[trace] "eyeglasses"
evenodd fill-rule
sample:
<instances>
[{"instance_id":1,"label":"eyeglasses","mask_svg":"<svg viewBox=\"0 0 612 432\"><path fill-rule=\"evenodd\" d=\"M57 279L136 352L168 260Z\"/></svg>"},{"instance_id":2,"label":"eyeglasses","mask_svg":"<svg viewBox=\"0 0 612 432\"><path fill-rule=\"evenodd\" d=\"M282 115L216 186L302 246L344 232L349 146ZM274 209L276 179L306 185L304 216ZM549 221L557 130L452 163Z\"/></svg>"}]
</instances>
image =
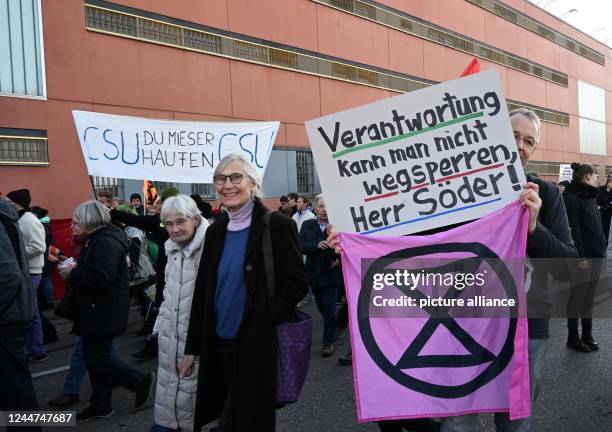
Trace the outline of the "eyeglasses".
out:
<instances>
[{"instance_id":1,"label":"eyeglasses","mask_svg":"<svg viewBox=\"0 0 612 432\"><path fill-rule=\"evenodd\" d=\"M514 132L514 137L517 144L522 140L525 146L531 151L533 151L537 145L537 143L533 138L528 136L526 137L522 135L517 132Z\"/></svg>"},{"instance_id":2,"label":"eyeglasses","mask_svg":"<svg viewBox=\"0 0 612 432\"><path fill-rule=\"evenodd\" d=\"M241 183L244 176L242 173L232 173L228 175L223 175L221 174L215 175L213 179L215 184L215 185L220 186L220 187L225 185L227 181L228 177L229 178L232 184L239 184Z\"/></svg>"}]
</instances>

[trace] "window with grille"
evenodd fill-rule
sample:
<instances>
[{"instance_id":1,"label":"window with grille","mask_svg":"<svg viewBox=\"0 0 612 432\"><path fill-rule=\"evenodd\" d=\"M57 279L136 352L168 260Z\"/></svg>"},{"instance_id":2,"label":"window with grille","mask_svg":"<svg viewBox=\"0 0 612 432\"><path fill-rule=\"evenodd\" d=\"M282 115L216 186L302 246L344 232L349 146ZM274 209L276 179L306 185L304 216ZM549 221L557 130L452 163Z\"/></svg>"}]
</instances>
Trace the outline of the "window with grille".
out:
<instances>
[{"instance_id":1,"label":"window with grille","mask_svg":"<svg viewBox=\"0 0 612 432\"><path fill-rule=\"evenodd\" d=\"M215 189L214 184L207 184L201 183L203 184L191 184L191 193L194 194L199 195L206 199L212 199L216 198Z\"/></svg>"},{"instance_id":2,"label":"window with grille","mask_svg":"<svg viewBox=\"0 0 612 432\"><path fill-rule=\"evenodd\" d=\"M43 51L41 29L40 0L12 0L8 1L0 1L0 94L6 94L45 97Z\"/></svg>"},{"instance_id":3,"label":"window with grille","mask_svg":"<svg viewBox=\"0 0 612 432\"><path fill-rule=\"evenodd\" d=\"M92 180L96 191L102 190L106 190L110 192L114 197L118 197L122 196L123 191L123 187L122 180L116 178L110 177L92 176Z\"/></svg>"},{"instance_id":4,"label":"window with grille","mask_svg":"<svg viewBox=\"0 0 612 432\"><path fill-rule=\"evenodd\" d=\"M0 136L0 164L5 165L48 165L48 159L47 138L42 138Z\"/></svg>"},{"instance_id":5,"label":"window with grille","mask_svg":"<svg viewBox=\"0 0 612 432\"><path fill-rule=\"evenodd\" d=\"M313 158L311 151L297 151L296 154L297 187L300 194L313 194L315 191L315 180Z\"/></svg>"},{"instance_id":6,"label":"window with grille","mask_svg":"<svg viewBox=\"0 0 612 432\"><path fill-rule=\"evenodd\" d=\"M259 62L267 63L268 59L267 52L267 48L246 42L234 40L234 53L236 57L247 59Z\"/></svg>"}]
</instances>

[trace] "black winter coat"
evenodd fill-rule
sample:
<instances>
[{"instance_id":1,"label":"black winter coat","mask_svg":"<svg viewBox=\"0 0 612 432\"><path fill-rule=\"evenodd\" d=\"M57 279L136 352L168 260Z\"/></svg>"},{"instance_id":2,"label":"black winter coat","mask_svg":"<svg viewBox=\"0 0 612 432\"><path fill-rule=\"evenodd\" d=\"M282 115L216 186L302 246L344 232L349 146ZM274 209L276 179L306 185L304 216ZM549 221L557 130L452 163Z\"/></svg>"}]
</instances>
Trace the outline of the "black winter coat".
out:
<instances>
[{"instance_id":1,"label":"black winter coat","mask_svg":"<svg viewBox=\"0 0 612 432\"><path fill-rule=\"evenodd\" d=\"M600 213L596 202L599 192L598 188L584 183L572 181L566 188L564 195L565 204L572 235L579 257L584 258L602 258L606 256L606 242L603 231Z\"/></svg>"},{"instance_id":2,"label":"black winter coat","mask_svg":"<svg viewBox=\"0 0 612 432\"><path fill-rule=\"evenodd\" d=\"M18 226L18 214L13 204L0 198L0 326L29 326L34 316L34 293L30 277L28 260L22 236Z\"/></svg>"},{"instance_id":3,"label":"black winter coat","mask_svg":"<svg viewBox=\"0 0 612 432\"><path fill-rule=\"evenodd\" d=\"M116 336L125 331L129 312L129 297L127 255L129 250L127 238L122 230L112 225L105 225L88 236L76 268L71 271L68 280L74 292L76 301L75 320L73 330L75 334L82 337L101 336Z\"/></svg>"},{"instance_id":4,"label":"black winter coat","mask_svg":"<svg viewBox=\"0 0 612 432\"><path fill-rule=\"evenodd\" d=\"M302 251L306 257L306 267L308 274L310 287L335 285L339 284L341 275L340 268L338 265L332 266L334 262L340 258L333 249L320 249L318 245L320 241L326 240L327 234L322 232L317 219L312 219L304 222L299 235Z\"/></svg>"},{"instance_id":5,"label":"black winter coat","mask_svg":"<svg viewBox=\"0 0 612 432\"><path fill-rule=\"evenodd\" d=\"M272 215L270 222L276 283L276 296L270 301L266 282L262 249L263 219L266 209L257 199L254 207L248 237L244 265L244 279L247 292L244 311L235 311L242 314L242 319L236 340L233 386L229 402L233 427L232 432L271 432L275 430L277 343L275 326L288 320L297 304L307 293L307 278L294 221L278 213ZM216 351L214 300L217 283L217 273L229 221L228 216L224 214L208 228L194 291L185 353L199 356L200 362L195 413L195 430L199 431L202 426L220 417L226 398L223 388L221 371Z\"/></svg>"}]
</instances>

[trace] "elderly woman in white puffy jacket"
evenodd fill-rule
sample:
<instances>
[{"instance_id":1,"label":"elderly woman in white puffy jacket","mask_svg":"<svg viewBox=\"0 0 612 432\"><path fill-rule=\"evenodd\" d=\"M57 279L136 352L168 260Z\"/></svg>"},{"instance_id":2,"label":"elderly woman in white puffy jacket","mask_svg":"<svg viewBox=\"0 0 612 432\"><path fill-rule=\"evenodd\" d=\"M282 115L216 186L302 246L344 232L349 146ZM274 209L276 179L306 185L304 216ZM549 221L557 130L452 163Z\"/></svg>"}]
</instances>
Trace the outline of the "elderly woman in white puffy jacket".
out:
<instances>
[{"instance_id":1,"label":"elderly woman in white puffy jacket","mask_svg":"<svg viewBox=\"0 0 612 432\"><path fill-rule=\"evenodd\" d=\"M165 249L167 256L167 264L165 270L165 279L164 298L155 324L153 333L158 335L159 352L158 357L158 377L155 404L155 423L149 432L178 431L191 431L194 423L194 413L197 384L197 367L194 374L187 377L179 377L178 366L183 359L192 301L192 296L208 223L201 215L194 200L184 194L167 199L164 203L160 215L170 237L165 243Z\"/></svg>"}]
</instances>

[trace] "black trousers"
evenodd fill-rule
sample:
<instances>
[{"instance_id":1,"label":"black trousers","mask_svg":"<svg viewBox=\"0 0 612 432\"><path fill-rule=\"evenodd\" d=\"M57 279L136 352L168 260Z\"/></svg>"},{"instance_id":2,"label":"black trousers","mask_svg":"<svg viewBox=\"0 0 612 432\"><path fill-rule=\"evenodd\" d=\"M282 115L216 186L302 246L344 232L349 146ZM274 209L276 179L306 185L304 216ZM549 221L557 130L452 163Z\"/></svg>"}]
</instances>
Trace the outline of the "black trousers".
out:
<instances>
[{"instance_id":1,"label":"black trousers","mask_svg":"<svg viewBox=\"0 0 612 432\"><path fill-rule=\"evenodd\" d=\"M601 280L601 272L604 259L588 259L589 269L584 270L576 268L571 270L571 289L567 307L568 319L568 329L573 332L578 330L578 323L580 317L581 319L582 329L588 333L592 331L592 320L595 294Z\"/></svg>"},{"instance_id":2,"label":"black trousers","mask_svg":"<svg viewBox=\"0 0 612 432\"><path fill-rule=\"evenodd\" d=\"M35 392L25 356L25 336L30 326L0 326L0 411L35 411L39 409ZM6 431L41 431L41 427L7 427Z\"/></svg>"},{"instance_id":3,"label":"black trousers","mask_svg":"<svg viewBox=\"0 0 612 432\"><path fill-rule=\"evenodd\" d=\"M221 368L221 372L224 386L223 391L223 397L225 397L225 402L223 411L219 420L219 424L215 430L217 432L231 431L232 427L231 408L231 395L234 372L233 366L235 361L235 341L217 337L217 357Z\"/></svg>"},{"instance_id":4,"label":"black trousers","mask_svg":"<svg viewBox=\"0 0 612 432\"><path fill-rule=\"evenodd\" d=\"M105 336L103 337L83 337L83 345L85 361L92 387L92 393L90 399L90 405L95 408L101 410L110 410L112 407L111 402L112 388L116 386L121 386L135 393L146 378L146 374L140 372L117 359L113 359L111 355L113 336Z\"/></svg>"}]
</instances>

